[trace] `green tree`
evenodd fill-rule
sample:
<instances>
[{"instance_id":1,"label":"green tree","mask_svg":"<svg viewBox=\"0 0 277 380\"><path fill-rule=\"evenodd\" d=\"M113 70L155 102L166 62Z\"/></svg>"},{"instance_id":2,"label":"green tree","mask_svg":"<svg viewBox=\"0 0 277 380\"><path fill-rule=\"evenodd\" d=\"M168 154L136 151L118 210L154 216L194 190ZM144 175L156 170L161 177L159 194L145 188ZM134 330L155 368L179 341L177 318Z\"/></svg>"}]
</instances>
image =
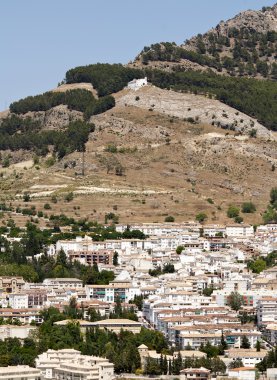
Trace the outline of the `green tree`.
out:
<instances>
[{"instance_id":1,"label":"green tree","mask_svg":"<svg viewBox=\"0 0 277 380\"><path fill-rule=\"evenodd\" d=\"M61 250L58 252L56 260L56 265L61 265L63 267L67 267L67 257L65 252L64 251L62 247Z\"/></svg>"},{"instance_id":2,"label":"green tree","mask_svg":"<svg viewBox=\"0 0 277 380\"><path fill-rule=\"evenodd\" d=\"M203 293L204 296L210 297L213 292L214 288L212 287L206 287L208 288L204 288L202 293Z\"/></svg>"},{"instance_id":3,"label":"green tree","mask_svg":"<svg viewBox=\"0 0 277 380\"><path fill-rule=\"evenodd\" d=\"M176 252L179 256L180 255L184 249L184 246L180 246L182 245L178 246L177 245Z\"/></svg>"},{"instance_id":4,"label":"green tree","mask_svg":"<svg viewBox=\"0 0 277 380\"><path fill-rule=\"evenodd\" d=\"M179 375L182 368L182 358L180 353L179 351L176 359L173 359L172 364L172 374L175 375Z\"/></svg>"},{"instance_id":5,"label":"green tree","mask_svg":"<svg viewBox=\"0 0 277 380\"><path fill-rule=\"evenodd\" d=\"M240 367L244 367L243 363L241 359L236 359L232 361L228 366L229 369L240 368Z\"/></svg>"},{"instance_id":6,"label":"green tree","mask_svg":"<svg viewBox=\"0 0 277 380\"><path fill-rule=\"evenodd\" d=\"M133 300L130 300L129 303L134 304L136 305L139 311L141 311L143 306L143 295L135 295Z\"/></svg>"},{"instance_id":7,"label":"green tree","mask_svg":"<svg viewBox=\"0 0 277 380\"><path fill-rule=\"evenodd\" d=\"M258 274L265 270L267 266L266 261L262 259L257 259L256 261L250 262L249 267L254 273L258 273Z\"/></svg>"},{"instance_id":8,"label":"green tree","mask_svg":"<svg viewBox=\"0 0 277 380\"><path fill-rule=\"evenodd\" d=\"M208 341L205 346L200 347L200 349L199 350L206 353L208 358L210 358L218 356L219 352L219 348L216 346L210 345L212 344Z\"/></svg>"},{"instance_id":9,"label":"green tree","mask_svg":"<svg viewBox=\"0 0 277 380\"><path fill-rule=\"evenodd\" d=\"M118 260L118 252L115 251L113 257L113 264L114 266L118 266L119 265Z\"/></svg>"},{"instance_id":10,"label":"green tree","mask_svg":"<svg viewBox=\"0 0 277 380\"><path fill-rule=\"evenodd\" d=\"M222 330L221 339L221 341L219 347L218 346L219 350L219 355L224 355L226 349L228 349L228 345L226 341Z\"/></svg>"},{"instance_id":11,"label":"green tree","mask_svg":"<svg viewBox=\"0 0 277 380\"><path fill-rule=\"evenodd\" d=\"M238 291L234 291L229 295L228 300L228 304L233 310L238 311L241 307L243 304L243 299L242 295L237 292Z\"/></svg>"},{"instance_id":12,"label":"green tree","mask_svg":"<svg viewBox=\"0 0 277 380\"><path fill-rule=\"evenodd\" d=\"M245 349L249 349L250 347L250 343L248 338L244 335L243 335L241 344L241 348Z\"/></svg>"},{"instance_id":13,"label":"green tree","mask_svg":"<svg viewBox=\"0 0 277 380\"><path fill-rule=\"evenodd\" d=\"M146 361L144 372L147 375L161 375L161 371L160 366L157 360L149 357L148 358L147 356Z\"/></svg>"},{"instance_id":14,"label":"green tree","mask_svg":"<svg viewBox=\"0 0 277 380\"><path fill-rule=\"evenodd\" d=\"M211 367L210 367L213 374L218 375L220 372L221 374L225 373L226 369L226 365L225 364L222 360L217 357L213 357L211 361Z\"/></svg>"}]
</instances>

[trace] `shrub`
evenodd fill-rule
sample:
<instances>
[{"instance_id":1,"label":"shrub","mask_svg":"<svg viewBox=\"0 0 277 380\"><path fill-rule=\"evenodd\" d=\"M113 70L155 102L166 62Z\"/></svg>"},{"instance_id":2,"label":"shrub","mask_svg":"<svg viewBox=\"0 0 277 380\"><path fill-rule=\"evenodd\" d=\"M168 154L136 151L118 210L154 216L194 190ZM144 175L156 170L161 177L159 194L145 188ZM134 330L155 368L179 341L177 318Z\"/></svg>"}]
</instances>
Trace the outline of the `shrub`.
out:
<instances>
[{"instance_id":1,"label":"shrub","mask_svg":"<svg viewBox=\"0 0 277 380\"><path fill-rule=\"evenodd\" d=\"M189 117L185 120L188 122L192 124L195 124L195 121L193 117Z\"/></svg>"},{"instance_id":2,"label":"shrub","mask_svg":"<svg viewBox=\"0 0 277 380\"><path fill-rule=\"evenodd\" d=\"M227 211L227 216L230 218L234 218L238 216L239 216L239 210L240 212L239 208L233 205L230 205Z\"/></svg>"},{"instance_id":3,"label":"shrub","mask_svg":"<svg viewBox=\"0 0 277 380\"><path fill-rule=\"evenodd\" d=\"M9 167L10 165L10 158L9 156L5 156L2 161L2 167L5 168Z\"/></svg>"},{"instance_id":4,"label":"shrub","mask_svg":"<svg viewBox=\"0 0 277 380\"><path fill-rule=\"evenodd\" d=\"M53 157L49 157L45 162L45 164L47 168L53 166L55 163L55 158Z\"/></svg>"},{"instance_id":5,"label":"shrub","mask_svg":"<svg viewBox=\"0 0 277 380\"><path fill-rule=\"evenodd\" d=\"M202 222L203 222L208 218L206 214L202 212L196 215L196 220L201 223Z\"/></svg>"},{"instance_id":6,"label":"shrub","mask_svg":"<svg viewBox=\"0 0 277 380\"><path fill-rule=\"evenodd\" d=\"M117 153L117 147L116 145L112 143L113 144L108 144L106 148L105 149L106 152L113 153Z\"/></svg>"},{"instance_id":7,"label":"shrub","mask_svg":"<svg viewBox=\"0 0 277 380\"><path fill-rule=\"evenodd\" d=\"M64 198L66 202L70 202L74 199L74 195L73 192L68 192L70 193L66 194Z\"/></svg>"},{"instance_id":8,"label":"shrub","mask_svg":"<svg viewBox=\"0 0 277 380\"><path fill-rule=\"evenodd\" d=\"M253 213L257 210L256 209L255 205L251 202L246 202L242 204L242 212L245 213Z\"/></svg>"},{"instance_id":9,"label":"shrub","mask_svg":"<svg viewBox=\"0 0 277 380\"><path fill-rule=\"evenodd\" d=\"M252 138L256 138L257 136L257 130L255 129L251 129L249 132L249 136Z\"/></svg>"},{"instance_id":10,"label":"shrub","mask_svg":"<svg viewBox=\"0 0 277 380\"><path fill-rule=\"evenodd\" d=\"M277 208L277 187L273 188L272 187L270 194L270 202L273 206L273 207Z\"/></svg>"},{"instance_id":11,"label":"shrub","mask_svg":"<svg viewBox=\"0 0 277 380\"><path fill-rule=\"evenodd\" d=\"M25 192L23 196L23 201L25 202L29 202L31 198L29 193L27 193Z\"/></svg>"},{"instance_id":12,"label":"shrub","mask_svg":"<svg viewBox=\"0 0 277 380\"><path fill-rule=\"evenodd\" d=\"M47 204L44 204L44 209L48 210L52 208L51 207L49 203L45 203Z\"/></svg>"},{"instance_id":13,"label":"shrub","mask_svg":"<svg viewBox=\"0 0 277 380\"><path fill-rule=\"evenodd\" d=\"M234 220L236 223L242 223L243 222L243 218L240 216L236 216Z\"/></svg>"},{"instance_id":14,"label":"shrub","mask_svg":"<svg viewBox=\"0 0 277 380\"><path fill-rule=\"evenodd\" d=\"M165 217L164 221L167 222L174 222L175 220L176 219L172 216L169 216Z\"/></svg>"}]
</instances>

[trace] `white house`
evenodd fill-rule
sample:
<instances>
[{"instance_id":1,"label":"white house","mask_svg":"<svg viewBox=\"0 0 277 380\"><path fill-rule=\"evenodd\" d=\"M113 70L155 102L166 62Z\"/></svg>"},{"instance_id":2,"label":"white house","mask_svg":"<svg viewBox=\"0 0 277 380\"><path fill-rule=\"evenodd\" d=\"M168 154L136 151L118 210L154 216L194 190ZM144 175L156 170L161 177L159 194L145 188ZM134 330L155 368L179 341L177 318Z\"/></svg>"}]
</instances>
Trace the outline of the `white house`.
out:
<instances>
[{"instance_id":1,"label":"white house","mask_svg":"<svg viewBox=\"0 0 277 380\"><path fill-rule=\"evenodd\" d=\"M146 77L142 79L134 79L128 83L128 89L135 90L135 91L142 87L147 85L147 77Z\"/></svg>"}]
</instances>

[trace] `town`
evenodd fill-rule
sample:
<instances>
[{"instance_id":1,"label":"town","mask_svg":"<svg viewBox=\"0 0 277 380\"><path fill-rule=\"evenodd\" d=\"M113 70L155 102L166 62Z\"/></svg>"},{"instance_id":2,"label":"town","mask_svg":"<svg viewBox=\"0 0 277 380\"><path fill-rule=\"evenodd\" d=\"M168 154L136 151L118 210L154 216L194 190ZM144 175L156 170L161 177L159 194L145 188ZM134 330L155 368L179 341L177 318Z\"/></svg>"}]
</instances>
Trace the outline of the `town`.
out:
<instances>
[{"instance_id":1,"label":"town","mask_svg":"<svg viewBox=\"0 0 277 380\"><path fill-rule=\"evenodd\" d=\"M0 339L0 351L5 354L0 365L9 365L0 369L1 379L23 377L27 380L40 378L51 379L99 379L109 380L117 376L141 378L147 376L187 379L256 379L259 372L260 378L274 379L277 375L276 360L277 327L277 224L254 226L243 224L217 225L190 221L181 223L145 223L129 225L114 224L114 232L122 235L120 239L95 240L87 234L78 236L74 239L58 240L34 256L31 260L56 260L60 266L75 265L90 269L91 273L86 280L75 277L48 277L45 272L43 281L26 281L23 276L0 276ZM21 239L7 236L7 240L12 244ZM7 249L2 243L2 254ZM13 358L15 351L17 360Z\"/></svg>"}]
</instances>

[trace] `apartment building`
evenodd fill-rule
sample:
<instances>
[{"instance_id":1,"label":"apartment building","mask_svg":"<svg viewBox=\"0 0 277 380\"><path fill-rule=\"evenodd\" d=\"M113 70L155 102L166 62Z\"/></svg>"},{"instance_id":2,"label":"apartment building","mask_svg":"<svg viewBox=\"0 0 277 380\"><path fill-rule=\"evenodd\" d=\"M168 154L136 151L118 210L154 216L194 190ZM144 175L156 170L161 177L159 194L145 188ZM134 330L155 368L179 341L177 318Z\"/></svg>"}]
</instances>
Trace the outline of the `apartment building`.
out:
<instances>
[{"instance_id":1,"label":"apartment building","mask_svg":"<svg viewBox=\"0 0 277 380\"><path fill-rule=\"evenodd\" d=\"M74 289L79 288L80 290L83 286L82 280L75 278L48 278L43 281L43 285L48 288L63 288L63 289L67 288Z\"/></svg>"},{"instance_id":2,"label":"apartment building","mask_svg":"<svg viewBox=\"0 0 277 380\"><path fill-rule=\"evenodd\" d=\"M42 319L40 315L40 310L38 309L28 309L30 308L22 309L1 308L0 309L0 318L3 318L5 322L7 320L18 321L24 324L31 324L32 322L37 323L42 323Z\"/></svg>"},{"instance_id":3,"label":"apartment building","mask_svg":"<svg viewBox=\"0 0 277 380\"><path fill-rule=\"evenodd\" d=\"M0 367L0 380L23 380L21 379L28 380L39 380L41 379L40 374L40 370L24 365L19 365L17 366Z\"/></svg>"},{"instance_id":4,"label":"apartment building","mask_svg":"<svg viewBox=\"0 0 277 380\"><path fill-rule=\"evenodd\" d=\"M128 227L131 230L138 230L142 231L145 235L152 236L181 235L179 234L190 232L197 232L200 237L200 232L201 224L194 222L186 222L182 223L143 223L127 225L116 225L116 231L123 233Z\"/></svg>"},{"instance_id":5,"label":"apartment building","mask_svg":"<svg viewBox=\"0 0 277 380\"><path fill-rule=\"evenodd\" d=\"M266 296L260 298L257 303L257 318L258 326L264 326L271 323L276 323L277 321L277 297L271 296L266 297Z\"/></svg>"},{"instance_id":6,"label":"apartment building","mask_svg":"<svg viewBox=\"0 0 277 380\"><path fill-rule=\"evenodd\" d=\"M183 348L190 346L194 349L199 349L202 343L204 346L208 341L213 345L219 345L223 332L223 334L229 347L241 348L242 340L245 335L248 338L250 343L250 347L254 348L258 340L261 336L261 333L253 328L253 325L241 325L237 323L219 323L215 324L202 324L190 326L174 326L168 329L168 340L175 346L179 346Z\"/></svg>"},{"instance_id":7,"label":"apartment building","mask_svg":"<svg viewBox=\"0 0 277 380\"><path fill-rule=\"evenodd\" d=\"M254 230L253 226L245 224L232 224L226 226L226 235L227 237L244 238L249 238L254 236Z\"/></svg>"},{"instance_id":8,"label":"apartment building","mask_svg":"<svg viewBox=\"0 0 277 380\"><path fill-rule=\"evenodd\" d=\"M82 355L79 351L72 349L64 349L62 350L49 350L38 356L36 360L36 368L41 371L41 373L44 379L69 380L112 380L114 376L114 365L104 358L92 356Z\"/></svg>"},{"instance_id":9,"label":"apartment building","mask_svg":"<svg viewBox=\"0 0 277 380\"><path fill-rule=\"evenodd\" d=\"M84 265L92 266L94 264L103 264L112 265L113 259L114 251L108 250L100 250L98 251L68 251L67 255L70 261L77 261Z\"/></svg>"},{"instance_id":10,"label":"apartment building","mask_svg":"<svg viewBox=\"0 0 277 380\"><path fill-rule=\"evenodd\" d=\"M109 285L86 285L85 287L86 297L88 300L95 299L106 302L114 303L118 298L122 302L128 302L133 300L136 295L140 295L142 293L138 287L132 285L132 283L128 278L124 278L124 273L116 277L114 281L110 282Z\"/></svg>"},{"instance_id":11,"label":"apartment building","mask_svg":"<svg viewBox=\"0 0 277 380\"><path fill-rule=\"evenodd\" d=\"M17 293L11 293L8 295L8 299L9 305L12 309L24 309L28 308L28 296L25 292L25 294Z\"/></svg>"},{"instance_id":12,"label":"apartment building","mask_svg":"<svg viewBox=\"0 0 277 380\"><path fill-rule=\"evenodd\" d=\"M203 236L208 237L220 237L218 236L224 237L226 233L226 226L224 225L211 224L207 224L203 226Z\"/></svg>"}]
</instances>

